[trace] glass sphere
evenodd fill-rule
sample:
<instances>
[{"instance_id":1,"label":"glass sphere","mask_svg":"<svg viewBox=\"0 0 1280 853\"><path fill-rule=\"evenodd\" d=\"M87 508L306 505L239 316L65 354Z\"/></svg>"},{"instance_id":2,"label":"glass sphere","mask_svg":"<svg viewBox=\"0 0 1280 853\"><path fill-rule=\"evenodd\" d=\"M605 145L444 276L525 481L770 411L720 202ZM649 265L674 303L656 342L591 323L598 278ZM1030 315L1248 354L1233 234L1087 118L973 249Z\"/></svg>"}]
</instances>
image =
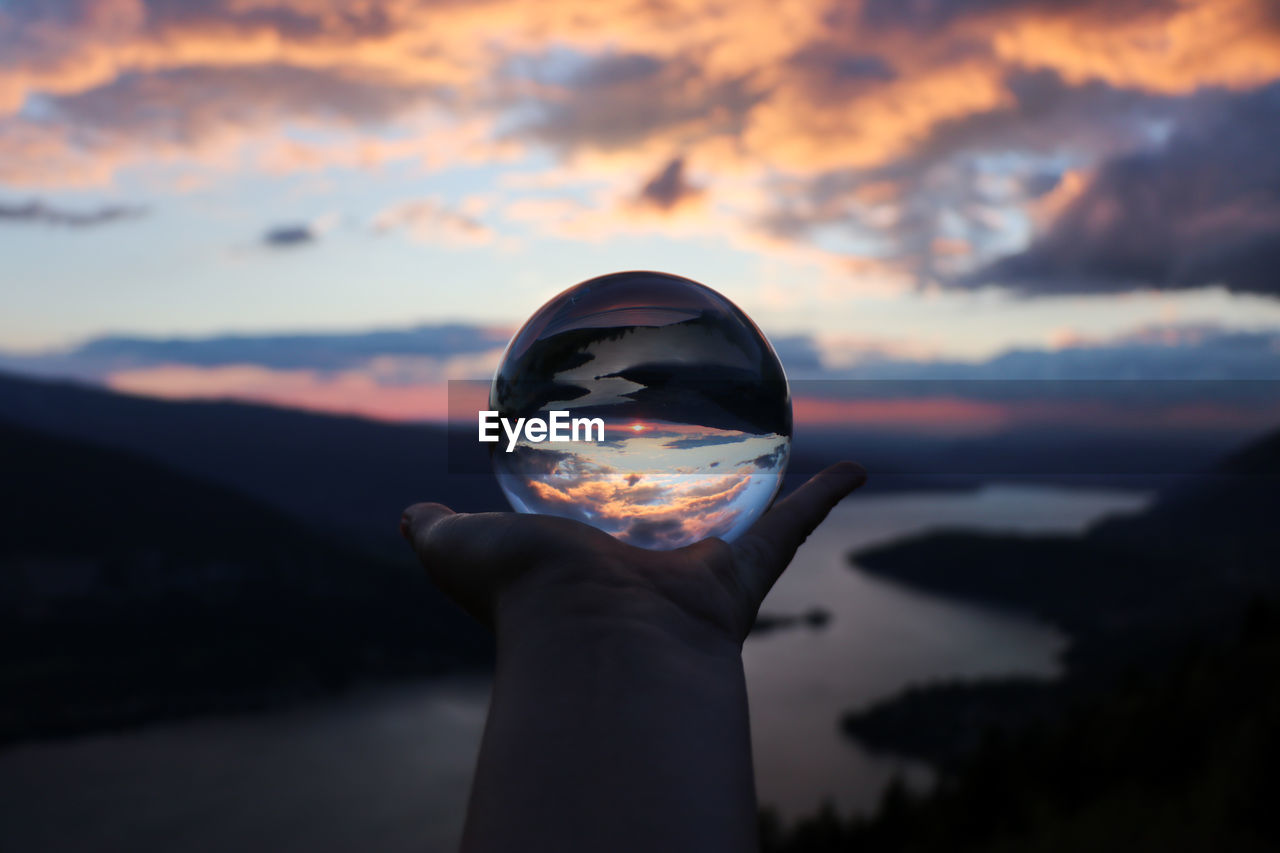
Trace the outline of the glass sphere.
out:
<instances>
[{"instance_id":1,"label":"glass sphere","mask_svg":"<svg viewBox=\"0 0 1280 853\"><path fill-rule=\"evenodd\" d=\"M790 394L782 366L768 341L747 315L722 295L692 280L656 272L621 272L584 281L550 300L530 318L509 343L490 389L490 407L511 426L521 418L549 421L560 411L560 434L516 430L516 438L505 433L491 446L495 475L512 506L519 512L556 515L583 521L633 545L672 550L712 536L733 541L766 510L779 490L789 457L792 428ZM567 421L584 428L573 438Z\"/></svg>"}]
</instances>

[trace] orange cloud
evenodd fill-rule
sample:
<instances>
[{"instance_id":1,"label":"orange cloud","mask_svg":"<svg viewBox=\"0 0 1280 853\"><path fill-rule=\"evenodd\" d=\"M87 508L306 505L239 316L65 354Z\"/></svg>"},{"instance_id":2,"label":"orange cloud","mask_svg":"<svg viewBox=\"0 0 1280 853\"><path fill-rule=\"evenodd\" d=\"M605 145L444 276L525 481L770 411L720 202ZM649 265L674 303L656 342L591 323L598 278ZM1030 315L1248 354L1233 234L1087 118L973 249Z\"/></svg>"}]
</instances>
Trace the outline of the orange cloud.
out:
<instances>
[{"instance_id":1,"label":"orange cloud","mask_svg":"<svg viewBox=\"0 0 1280 853\"><path fill-rule=\"evenodd\" d=\"M992 111L1011 102L1003 84L1001 68L993 64L977 62L959 66L924 69L845 98L831 98L829 92L815 92L798 78L783 78L768 100L752 113L745 137L747 145L770 161L801 173L841 167L870 167L888 162L923 142L939 124L974 114Z\"/></svg>"},{"instance_id":2,"label":"orange cloud","mask_svg":"<svg viewBox=\"0 0 1280 853\"><path fill-rule=\"evenodd\" d=\"M1156 92L1184 92L1205 85L1246 87L1280 77L1279 29L1265 0L1201 0L1141 14L1102 5L1078 10L1012 6L960 15L941 32L884 30L857 18L833 26L824 9L810 3L742 2L730 8L705 0L629 6L570 0L530 4L511 0L429 7L384 0L352 6L339 0L235 0L176 10L133 0L84 0L80 15L65 19L12 10L0 25L19 46L0 59L0 113L15 114L33 96L102 100L131 75L148 81L127 91L129 98L176 112L178 121L205 135L221 124L270 141L283 123L303 118L338 127L355 122L399 123L427 104L459 121L480 122L490 135L507 102L542 101L555 118L543 128L555 143L571 148L646 150L649 157L737 138L748 161L803 172L835 167L863 167L893 159L949 121L998 109L1010 102L1002 77L1011 68L1046 68L1074 81L1101 79L1114 85ZM651 74L600 80L594 86L515 79L502 70L512 55L534 55L556 44L603 58L628 52L655 62ZM356 145L345 157L354 164L419 154L431 137L410 141ZM271 169L310 165L315 159L300 142L265 158ZM851 60L882 56L883 70L860 76ZM201 98L189 97L192 84L166 75L199 70ZM238 113L209 113L211 100L239 98ZM252 116L258 102L271 106L256 129ZM145 150L160 140L140 139Z\"/></svg>"},{"instance_id":3,"label":"orange cloud","mask_svg":"<svg viewBox=\"0 0 1280 853\"><path fill-rule=\"evenodd\" d=\"M647 482L647 478L609 470L589 470L587 466L574 481L562 483L555 477L531 479L528 486L541 511L578 518L584 518L630 542L647 546L669 547L729 533L745 510L738 503L752 485L752 473L736 473L720 475L658 476L659 482Z\"/></svg>"},{"instance_id":4,"label":"orange cloud","mask_svg":"<svg viewBox=\"0 0 1280 853\"><path fill-rule=\"evenodd\" d=\"M736 248L823 270L858 289L926 283L981 261L982 246L967 234L941 233L937 221L948 216L986 234L1009 226L984 207L983 188L965 187L934 208L920 202L975 149L1060 155L1067 144L1055 130L1017 135L1099 82L1130 93L1183 94L1205 87L1248 89L1280 78L1280 26L1270 0L1185 0L1173 4L1083 3L918 4L869 1L832 6L800 0L674 0L662 3L612 4L588 0L422 4L392 0L215 0L200 4L165 4L134 0L81 0L70 15L43 14L41 4L10 4L0 15L0 183L13 186L103 184L129 169L168 167L199 186L201 169L219 176L241 170L281 173L408 164L427 170L478 164L533 163L545 173L544 196L528 199L513 187L494 213L568 239L607 239L622 233L716 236ZM423 233L478 240L484 232L436 219ZM1041 208L1055 210L1072 185L1066 180ZM813 198L785 211L797 186ZM1044 91L1025 91L1033 71ZM829 176L859 176L842 187Z\"/></svg>"},{"instance_id":5,"label":"orange cloud","mask_svg":"<svg viewBox=\"0 0 1280 853\"><path fill-rule=\"evenodd\" d=\"M1192 0L1129 17L1109 14L1105 4L1093 15L1076 16L1059 12L1021 17L996 31L992 44L996 55L1004 61L1033 68L1053 69L1071 82L1101 80L1118 87L1180 95L1208 85L1242 89L1264 84L1280 76L1280 19L1271 0Z\"/></svg>"}]
</instances>

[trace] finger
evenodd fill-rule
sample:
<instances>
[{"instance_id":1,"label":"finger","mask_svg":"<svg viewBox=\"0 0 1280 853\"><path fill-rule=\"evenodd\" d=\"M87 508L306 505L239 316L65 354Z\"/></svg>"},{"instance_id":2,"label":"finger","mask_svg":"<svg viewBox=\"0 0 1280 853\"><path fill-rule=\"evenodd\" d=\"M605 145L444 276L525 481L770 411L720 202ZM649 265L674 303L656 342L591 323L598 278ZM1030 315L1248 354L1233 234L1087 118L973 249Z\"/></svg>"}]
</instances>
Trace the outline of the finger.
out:
<instances>
[{"instance_id":1,"label":"finger","mask_svg":"<svg viewBox=\"0 0 1280 853\"><path fill-rule=\"evenodd\" d=\"M447 506L437 503L418 503L407 508L402 515L401 528L423 564L433 576L438 568L447 565L451 570L468 571L484 563L502 562L498 558L504 556L501 545L515 517L508 513L456 513Z\"/></svg>"},{"instance_id":2,"label":"finger","mask_svg":"<svg viewBox=\"0 0 1280 853\"><path fill-rule=\"evenodd\" d=\"M499 588L538 564L561 566L588 563L624 546L607 533L573 520L549 516L508 513L456 513L441 504L425 503L412 505L402 515L401 528L430 577L441 590L484 623L492 625L492 610Z\"/></svg>"},{"instance_id":3,"label":"finger","mask_svg":"<svg viewBox=\"0 0 1280 853\"><path fill-rule=\"evenodd\" d=\"M497 514L459 514L439 503L420 503L408 507L401 516L400 531L410 543L427 574L442 591L484 624L491 624L491 588L494 573L502 562L487 558L486 552L492 543L491 527L501 527L501 516ZM492 517L498 521L485 524L487 517Z\"/></svg>"},{"instance_id":4,"label":"finger","mask_svg":"<svg viewBox=\"0 0 1280 853\"><path fill-rule=\"evenodd\" d=\"M858 464L845 461L829 467L813 477L761 517L733 546L738 555L744 582L758 605L791 560L797 550L837 503L866 481L866 471Z\"/></svg>"},{"instance_id":5,"label":"finger","mask_svg":"<svg viewBox=\"0 0 1280 853\"><path fill-rule=\"evenodd\" d=\"M439 520L456 514L448 507L438 503L417 503L406 508L402 514L399 528L401 535L412 544L418 539L425 538L431 527Z\"/></svg>"},{"instance_id":6,"label":"finger","mask_svg":"<svg viewBox=\"0 0 1280 853\"><path fill-rule=\"evenodd\" d=\"M467 515L459 515L443 504L435 503L419 503L408 507L402 515L400 526L402 534L409 542L429 576L448 591L452 584L443 576L449 573L450 564L457 564L464 555L458 545L457 522L467 519Z\"/></svg>"}]
</instances>

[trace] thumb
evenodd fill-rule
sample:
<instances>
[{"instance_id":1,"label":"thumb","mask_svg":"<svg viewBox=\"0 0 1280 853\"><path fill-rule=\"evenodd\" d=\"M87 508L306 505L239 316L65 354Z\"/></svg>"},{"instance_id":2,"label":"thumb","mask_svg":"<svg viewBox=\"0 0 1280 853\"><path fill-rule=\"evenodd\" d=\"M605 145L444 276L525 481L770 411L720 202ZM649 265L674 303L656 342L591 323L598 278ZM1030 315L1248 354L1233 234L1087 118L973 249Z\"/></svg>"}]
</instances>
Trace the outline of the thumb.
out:
<instances>
[{"instance_id":1,"label":"thumb","mask_svg":"<svg viewBox=\"0 0 1280 853\"><path fill-rule=\"evenodd\" d=\"M435 524L447 517L457 515L448 507L439 503L415 503L404 510L400 519L399 528L401 535L417 549L418 542L426 540Z\"/></svg>"},{"instance_id":2,"label":"thumb","mask_svg":"<svg viewBox=\"0 0 1280 853\"><path fill-rule=\"evenodd\" d=\"M743 580L758 605L790 562L796 551L839 501L866 482L866 470L856 463L845 461L831 466L816 475L768 511L733 545L739 555Z\"/></svg>"},{"instance_id":3,"label":"thumb","mask_svg":"<svg viewBox=\"0 0 1280 853\"><path fill-rule=\"evenodd\" d=\"M483 623L490 624L494 589L502 576L515 568L518 563L509 545L513 520L512 514L498 513L460 514L439 503L419 503L409 507L403 512L400 523L401 533L409 542L428 576L442 591Z\"/></svg>"},{"instance_id":4,"label":"thumb","mask_svg":"<svg viewBox=\"0 0 1280 853\"><path fill-rule=\"evenodd\" d=\"M450 584L442 577L446 572L447 547L443 547L444 532L441 528L443 522L458 515L451 509L441 503L417 503L406 508L402 514L399 527L401 535L409 542L421 564L433 581L447 590Z\"/></svg>"}]
</instances>

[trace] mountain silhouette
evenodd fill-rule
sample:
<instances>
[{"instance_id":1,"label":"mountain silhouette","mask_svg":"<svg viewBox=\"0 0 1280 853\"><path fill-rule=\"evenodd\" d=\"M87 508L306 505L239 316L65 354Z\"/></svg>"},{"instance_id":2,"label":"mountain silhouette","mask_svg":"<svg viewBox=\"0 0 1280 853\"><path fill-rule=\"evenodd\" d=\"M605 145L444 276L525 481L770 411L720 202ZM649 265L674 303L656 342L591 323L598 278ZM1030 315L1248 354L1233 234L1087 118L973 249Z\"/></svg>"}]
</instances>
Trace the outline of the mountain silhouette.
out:
<instances>
[{"instance_id":1,"label":"mountain silhouette","mask_svg":"<svg viewBox=\"0 0 1280 853\"><path fill-rule=\"evenodd\" d=\"M0 740L85 730L189 713L244 707L329 690L353 682L482 666L488 659L489 639L465 614L438 594L418 569L364 554L236 491L174 471L145 458L0 422L0 468L6 477L0 508L6 520L0 543Z\"/></svg>"},{"instance_id":2,"label":"mountain silhouette","mask_svg":"<svg viewBox=\"0 0 1280 853\"><path fill-rule=\"evenodd\" d=\"M1275 508L1280 505L1280 432L1272 432L1231 455L1210 472L1165 491L1143 512L1100 520L1079 536L1040 536L941 530L857 552L849 558L861 570L937 594L1038 616L1063 628L1071 637L1065 679L1051 683L964 683L921 687L872 708L845 717L844 728L870 746L941 761L975 747L987 728L1016 727L1034 718L1055 715L1077 698L1106 690L1139 672L1159 672L1198 644L1221 642L1236 630L1252 602L1280 596L1280 528L1275 521ZM958 714L967 725L954 725Z\"/></svg>"},{"instance_id":3,"label":"mountain silhouette","mask_svg":"<svg viewBox=\"0 0 1280 853\"><path fill-rule=\"evenodd\" d=\"M459 511L501 511L510 508L493 478L487 445L477 443L474 421L452 430L436 424L395 424L240 402L170 401L118 393L71 382L28 379L0 373L0 419L53 434L136 453L188 474L238 490L319 529L395 559L405 556L389 531L404 506L418 500L441 500ZM839 459L854 458L872 472L869 490L969 488L995 480L1114 485L1147 489L1206 468L1239 441L1234 433L1183 431L1158 436L1135 431L1060 429L1049 423L972 436L912 432L893 425L859 424L820 426L799 422L788 468L788 488ZM887 395L909 393L911 388L884 383Z\"/></svg>"},{"instance_id":4,"label":"mountain silhouette","mask_svg":"<svg viewBox=\"0 0 1280 853\"><path fill-rule=\"evenodd\" d=\"M1184 604L1204 612L1215 597L1237 600L1280 583L1280 565L1274 558L1280 547L1280 526L1275 525L1275 508L1280 505L1280 432L1271 433L1230 456L1212 470L1161 493L1150 507L1136 514L1102 519L1079 536L1014 535L942 530L858 552L850 559L867 571L945 594L1033 612L1071 631L1084 632L1133 621L1147 611L1154 617Z\"/></svg>"},{"instance_id":5,"label":"mountain silhouette","mask_svg":"<svg viewBox=\"0 0 1280 853\"><path fill-rule=\"evenodd\" d=\"M394 530L403 507L420 500L446 500L458 511L506 510L506 502L484 462L483 473L450 476L449 451L446 428L437 425L393 424L258 405L228 402L174 402L116 393L74 383L37 381L0 374L0 419L51 434L135 453L178 471L239 491L330 535L341 536L361 548L402 560L408 555ZM459 445L484 453L474 441Z\"/></svg>"}]
</instances>

